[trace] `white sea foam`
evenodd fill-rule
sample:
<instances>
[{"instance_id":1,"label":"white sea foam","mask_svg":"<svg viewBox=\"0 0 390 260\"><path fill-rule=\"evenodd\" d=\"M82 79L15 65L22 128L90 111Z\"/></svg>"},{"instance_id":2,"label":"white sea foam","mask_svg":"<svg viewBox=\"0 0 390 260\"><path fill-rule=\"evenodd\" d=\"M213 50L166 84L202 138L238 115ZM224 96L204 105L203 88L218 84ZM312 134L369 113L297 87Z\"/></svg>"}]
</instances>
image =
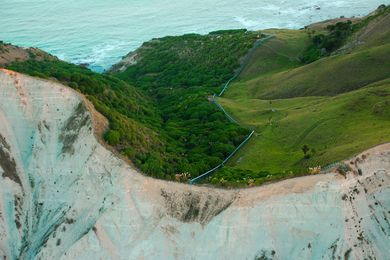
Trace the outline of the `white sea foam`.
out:
<instances>
[{"instance_id":1,"label":"white sea foam","mask_svg":"<svg viewBox=\"0 0 390 260\"><path fill-rule=\"evenodd\" d=\"M234 21L235 20L240 23L243 27L250 29L257 28L261 26L261 21L257 21L248 19L243 17L237 16L238 17L234 17Z\"/></svg>"}]
</instances>

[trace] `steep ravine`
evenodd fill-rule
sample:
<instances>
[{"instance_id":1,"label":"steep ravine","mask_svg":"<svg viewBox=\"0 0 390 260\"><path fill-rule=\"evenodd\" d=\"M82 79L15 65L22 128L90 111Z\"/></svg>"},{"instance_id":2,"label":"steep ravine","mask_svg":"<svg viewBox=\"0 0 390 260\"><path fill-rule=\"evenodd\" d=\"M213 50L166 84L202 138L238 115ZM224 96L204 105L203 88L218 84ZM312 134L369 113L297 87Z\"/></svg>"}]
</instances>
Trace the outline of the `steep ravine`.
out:
<instances>
[{"instance_id":1,"label":"steep ravine","mask_svg":"<svg viewBox=\"0 0 390 260\"><path fill-rule=\"evenodd\" d=\"M293 179L257 188L242 190L220 190L161 181L145 177L119 159L97 142L93 133L92 121L81 97L70 89L57 83L37 79L1 69L0 79L0 259L152 259L339 259L362 259L367 258L386 259L390 253L390 143L372 149L353 159L357 167L345 177L332 173Z\"/></svg>"}]
</instances>

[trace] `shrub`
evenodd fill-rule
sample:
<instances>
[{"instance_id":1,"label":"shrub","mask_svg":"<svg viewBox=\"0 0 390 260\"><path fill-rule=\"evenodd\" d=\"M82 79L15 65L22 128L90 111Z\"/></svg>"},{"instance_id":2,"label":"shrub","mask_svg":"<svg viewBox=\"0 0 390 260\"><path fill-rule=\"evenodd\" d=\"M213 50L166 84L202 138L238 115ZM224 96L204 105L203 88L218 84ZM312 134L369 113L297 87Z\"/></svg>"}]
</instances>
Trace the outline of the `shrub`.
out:
<instances>
[{"instance_id":1,"label":"shrub","mask_svg":"<svg viewBox=\"0 0 390 260\"><path fill-rule=\"evenodd\" d=\"M105 135L105 139L109 145L115 146L119 144L120 142L120 138L121 136L119 132L114 130L109 130Z\"/></svg>"},{"instance_id":2,"label":"shrub","mask_svg":"<svg viewBox=\"0 0 390 260\"><path fill-rule=\"evenodd\" d=\"M330 25L326 28L328 33L324 34L318 34L311 37L311 43L304 53L302 55L300 60L304 63L310 63L322 57L330 54L342 46L350 35L352 34L353 30L353 26L351 20L346 22L339 22L334 25Z\"/></svg>"}]
</instances>

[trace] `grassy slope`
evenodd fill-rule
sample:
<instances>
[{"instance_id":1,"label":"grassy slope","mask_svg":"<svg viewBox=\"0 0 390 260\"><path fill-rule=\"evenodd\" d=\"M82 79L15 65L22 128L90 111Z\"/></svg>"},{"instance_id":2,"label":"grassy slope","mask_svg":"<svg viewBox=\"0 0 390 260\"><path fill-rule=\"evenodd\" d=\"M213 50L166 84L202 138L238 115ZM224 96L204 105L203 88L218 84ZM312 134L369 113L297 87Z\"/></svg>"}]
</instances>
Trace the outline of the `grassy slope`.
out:
<instances>
[{"instance_id":1,"label":"grassy slope","mask_svg":"<svg viewBox=\"0 0 390 260\"><path fill-rule=\"evenodd\" d=\"M385 79L390 76L390 58L390 44L386 44L350 54L333 56L321 59L313 63L307 65L273 74L263 74L256 78L241 83L239 87L231 87L235 90L228 94L228 96L241 95L240 90L247 96L265 99L288 98L292 97L334 95L347 92L377 81Z\"/></svg>"},{"instance_id":2,"label":"grassy slope","mask_svg":"<svg viewBox=\"0 0 390 260\"><path fill-rule=\"evenodd\" d=\"M227 169L214 175L212 181L233 185L237 182L246 183L252 178L258 185L264 181L298 175L307 172L308 167L327 164L344 159L374 145L390 141L390 59L390 45L382 40L389 36L382 32L387 30L374 27L370 32L377 31L367 43L354 49L352 53L324 58L309 65L301 66L284 57L287 56L297 57L307 44L302 31L289 31L289 37L275 32L278 40L285 43L279 43L275 40L268 42L268 46L261 47L241 76L239 81L232 85L224 97L218 101L237 119L245 125L254 128L257 134L235 157L233 162L229 165L234 171ZM310 159L304 159L301 148L305 144L315 150ZM372 39L378 39L377 43Z\"/></svg>"},{"instance_id":3,"label":"grassy slope","mask_svg":"<svg viewBox=\"0 0 390 260\"><path fill-rule=\"evenodd\" d=\"M269 74L300 66L299 56L303 51L309 40L306 31L286 30L266 30L265 33L272 35L277 35L277 37L271 39L262 45L262 47L257 50L245 69L240 75L237 81L255 78L260 74Z\"/></svg>"},{"instance_id":4,"label":"grassy slope","mask_svg":"<svg viewBox=\"0 0 390 260\"><path fill-rule=\"evenodd\" d=\"M386 44L390 42L390 6L377 10L375 14L366 18L360 23L359 27L363 27L350 39L349 45L347 43L344 49L357 50L363 49L369 47L377 46Z\"/></svg>"},{"instance_id":5,"label":"grassy slope","mask_svg":"<svg viewBox=\"0 0 390 260\"><path fill-rule=\"evenodd\" d=\"M226 96L233 97L245 96L266 99L271 99L321 95L331 96L357 89L374 82L385 79L390 76L390 58L390 28L390 6L375 16L364 19L356 26L359 30L351 38L341 52L345 55L335 55L321 59L304 67L285 57L297 58L308 45L306 30L296 31L281 31L273 31L278 37L258 50L257 54L242 75L240 79Z\"/></svg>"},{"instance_id":6,"label":"grassy slope","mask_svg":"<svg viewBox=\"0 0 390 260\"><path fill-rule=\"evenodd\" d=\"M307 97L273 100L270 104L268 100L250 99L220 99L222 105L244 124L256 129L257 134L236 158L236 162L231 165L255 171L263 170L275 173L291 170L295 172L305 172L309 166L325 165L350 156L357 152L378 144L390 141L390 79L374 87L368 87L333 97ZM303 160L303 155L301 147L305 144L317 151L309 160Z\"/></svg>"}]
</instances>

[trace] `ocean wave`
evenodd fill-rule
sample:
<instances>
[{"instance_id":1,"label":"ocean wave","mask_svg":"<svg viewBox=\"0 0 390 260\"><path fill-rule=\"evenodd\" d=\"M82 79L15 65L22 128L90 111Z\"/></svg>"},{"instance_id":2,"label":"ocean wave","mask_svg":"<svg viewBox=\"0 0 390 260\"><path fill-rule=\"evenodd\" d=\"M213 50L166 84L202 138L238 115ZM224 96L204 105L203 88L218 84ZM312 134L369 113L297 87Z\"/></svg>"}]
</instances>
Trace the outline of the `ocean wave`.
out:
<instances>
[{"instance_id":1,"label":"ocean wave","mask_svg":"<svg viewBox=\"0 0 390 260\"><path fill-rule=\"evenodd\" d=\"M176 35L192 32L205 33L213 30L228 29L242 27L252 30L280 27L284 28L297 29L307 24L334 17L345 16L356 16L367 13L383 3L388 4L390 0L338 0L334 1L324 0L272 0L245 0L241 1L227 0L210 0L197 3L189 0L185 0L173 5L169 0L129 1L116 0L108 1L74 1L58 0L54 1L42 0L24 4L20 4L21 0L2 0L0 22L2 26L0 32L0 40L23 46L33 46L41 48L69 62L81 64L90 64L90 68L106 69L121 59L124 55L138 47L143 42L159 36Z\"/></svg>"},{"instance_id":2,"label":"ocean wave","mask_svg":"<svg viewBox=\"0 0 390 260\"><path fill-rule=\"evenodd\" d=\"M92 48L90 52L79 54L79 56L73 57L72 62L78 64L88 65L88 66L93 68L100 67L105 70L114 63L120 60L120 56L121 57L127 53L123 53L123 55L118 55L119 52L129 49L129 43L122 41L117 41L115 42L108 42L96 45Z\"/></svg>"},{"instance_id":3,"label":"ocean wave","mask_svg":"<svg viewBox=\"0 0 390 260\"><path fill-rule=\"evenodd\" d=\"M241 24L244 27L248 29L253 29L257 28L261 26L261 22L254 20L248 19L244 17L239 16L235 16L237 17L234 17L234 20Z\"/></svg>"}]
</instances>

